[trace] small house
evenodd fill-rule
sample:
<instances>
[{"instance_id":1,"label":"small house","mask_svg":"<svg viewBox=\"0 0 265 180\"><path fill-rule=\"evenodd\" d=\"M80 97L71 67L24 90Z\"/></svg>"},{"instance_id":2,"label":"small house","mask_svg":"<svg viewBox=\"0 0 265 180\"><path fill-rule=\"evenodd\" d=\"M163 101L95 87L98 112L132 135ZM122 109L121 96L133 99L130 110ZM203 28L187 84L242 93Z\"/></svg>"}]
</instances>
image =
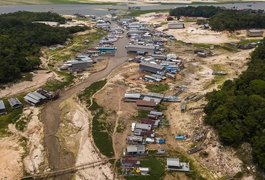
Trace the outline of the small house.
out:
<instances>
[{"instance_id":1,"label":"small house","mask_svg":"<svg viewBox=\"0 0 265 180\"><path fill-rule=\"evenodd\" d=\"M143 96L148 97L160 98L161 100L164 96L165 95L158 93L145 93L147 94L143 94Z\"/></svg>"},{"instance_id":2,"label":"small house","mask_svg":"<svg viewBox=\"0 0 265 180\"><path fill-rule=\"evenodd\" d=\"M6 108L4 103L3 100L0 100L0 114L5 114L6 112Z\"/></svg>"},{"instance_id":3,"label":"small house","mask_svg":"<svg viewBox=\"0 0 265 180\"><path fill-rule=\"evenodd\" d=\"M63 66L62 65L60 69L63 70L67 69L68 70L71 72L81 72L93 64L93 61L92 60L86 61L70 60L72 61L67 61Z\"/></svg>"},{"instance_id":4,"label":"small house","mask_svg":"<svg viewBox=\"0 0 265 180\"><path fill-rule=\"evenodd\" d=\"M149 175L150 171L150 168L146 167L140 167L138 168L142 176L143 175Z\"/></svg>"},{"instance_id":5,"label":"small house","mask_svg":"<svg viewBox=\"0 0 265 180\"><path fill-rule=\"evenodd\" d=\"M121 166L124 167L139 167L140 165L140 160L139 162L136 158L128 157L123 157L121 160Z\"/></svg>"},{"instance_id":6,"label":"small house","mask_svg":"<svg viewBox=\"0 0 265 180\"><path fill-rule=\"evenodd\" d=\"M134 102L140 99L141 99L141 94L139 93L125 93L124 96L124 101L127 102Z\"/></svg>"},{"instance_id":7,"label":"small house","mask_svg":"<svg viewBox=\"0 0 265 180\"><path fill-rule=\"evenodd\" d=\"M178 158L167 158L167 162L166 166L167 170L171 170L182 171L186 172L190 170L189 164L190 163L180 162Z\"/></svg>"},{"instance_id":8,"label":"small house","mask_svg":"<svg viewBox=\"0 0 265 180\"><path fill-rule=\"evenodd\" d=\"M158 104L163 100L160 98L153 97L145 96L144 96L143 100L146 101L150 101L148 102L152 101L156 103L157 104Z\"/></svg>"},{"instance_id":9,"label":"small house","mask_svg":"<svg viewBox=\"0 0 265 180\"><path fill-rule=\"evenodd\" d=\"M153 101L138 100L137 99L136 104L138 109L149 110L153 110L156 106L157 104Z\"/></svg>"},{"instance_id":10,"label":"small house","mask_svg":"<svg viewBox=\"0 0 265 180\"><path fill-rule=\"evenodd\" d=\"M142 155L146 154L146 150L144 145L128 145L126 149L126 155Z\"/></svg>"},{"instance_id":11,"label":"small house","mask_svg":"<svg viewBox=\"0 0 265 180\"><path fill-rule=\"evenodd\" d=\"M149 114L152 115L161 116L159 117L163 116L163 112L155 111L150 111Z\"/></svg>"},{"instance_id":12,"label":"small house","mask_svg":"<svg viewBox=\"0 0 265 180\"><path fill-rule=\"evenodd\" d=\"M142 136L138 136L132 135L127 137L127 142L130 144L141 144L143 141L143 137Z\"/></svg>"},{"instance_id":13,"label":"small house","mask_svg":"<svg viewBox=\"0 0 265 180\"><path fill-rule=\"evenodd\" d=\"M175 96L165 96L163 99L164 102L180 102L180 101L179 97Z\"/></svg>"},{"instance_id":14,"label":"small house","mask_svg":"<svg viewBox=\"0 0 265 180\"><path fill-rule=\"evenodd\" d=\"M127 51L128 52L132 52L140 54L138 53L141 52L143 54L154 54L154 53L156 49L157 48L153 45L145 45L133 44L129 44L125 46L125 47Z\"/></svg>"},{"instance_id":15,"label":"small house","mask_svg":"<svg viewBox=\"0 0 265 180\"><path fill-rule=\"evenodd\" d=\"M181 104L181 112L185 112L187 108L187 102L186 101L182 101Z\"/></svg>"},{"instance_id":16,"label":"small house","mask_svg":"<svg viewBox=\"0 0 265 180\"><path fill-rule=\"evenodd\" d=\"M134 129L140 129L150 131L152 129L152 125L150 124L139 123L135 123L135 125Z\"/></svg>"},{"instance_id":17,"label":"small house","mask_svg":"<svg viewBox=\"0 0 265 180\"><path fill-rule=\"evenodd\" d=\"M250 37L263 37L264 31L263 30L253 29L249 29L251 30L247 30L247 36Z\"/></svg>"},{"instance_id":18,"label":"small house","mask_svg":"<svg viewBox=\"0 0 265 180\"><path fill-rule=\"evenodd\" d=\"M183 22L179 22L173 21L174 22L169 22L168 25L168 29L184 29L185 27L184 23Z\"/></svg>"},{"instance_id":19,"label":"small house","mask_svg":"<svg viewBox=\"0 0 265 180\"><path fill-rule=\"evenodd\" d=\"M17 99L19 98L9 98L8 101L11 107L15 109L22 107L22 103Z\"/></svg>"}]
</instances>

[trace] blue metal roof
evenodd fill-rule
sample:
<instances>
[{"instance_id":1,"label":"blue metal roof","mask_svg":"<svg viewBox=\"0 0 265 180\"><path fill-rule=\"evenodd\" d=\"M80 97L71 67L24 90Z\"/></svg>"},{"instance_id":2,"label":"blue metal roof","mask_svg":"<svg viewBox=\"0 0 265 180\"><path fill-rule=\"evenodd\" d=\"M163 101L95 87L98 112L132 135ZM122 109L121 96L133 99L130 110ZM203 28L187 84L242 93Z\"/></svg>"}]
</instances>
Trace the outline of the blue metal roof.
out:
<instances>
[{"instance_id":1,"label":"blue metal roof","mask_svg":"<svg viewBox=\"0 0 265 180\"><path fill-rule=\"evenodd\" d=\"M3 100L0 100L0 110L5 110L6 108L4 103Z\"/></svg>"},{"instance_id":2,"label":"blue metal roof","mask_svg":"<svg viewBox=\"0 0 265 180\"><path fill-rule=\"evenodd\" d=\"M16 98L9 98L8 101L9 103L12 107L23 104Z\"/></svg>"}]
</instances>

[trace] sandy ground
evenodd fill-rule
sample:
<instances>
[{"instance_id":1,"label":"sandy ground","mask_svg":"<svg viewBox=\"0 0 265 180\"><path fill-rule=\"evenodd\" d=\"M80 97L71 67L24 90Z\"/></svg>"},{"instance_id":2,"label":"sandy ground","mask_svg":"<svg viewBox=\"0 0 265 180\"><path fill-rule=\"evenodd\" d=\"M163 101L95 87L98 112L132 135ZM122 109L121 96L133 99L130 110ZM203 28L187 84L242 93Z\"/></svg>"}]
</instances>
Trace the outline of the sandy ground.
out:
<instances>
[{"instance_id":1,"label":"sandy ground","mask_svg":"<svg viewBox=\"0 0 265 180\"><path fill-rule=\"evenodd\" d=\"M217 32L205 29L203 29L196 24L196 22L185 22L185 28L183 29L171 29L164 31L164 30L168 28L166 19L167 13L148 13L137 17L138 20L142 22L154 24L162 24L162 26L156 29L159 31L163 31L168 34L173 35L177 40L182 41L188 43L198 43L217 44L240 41L239 40L234 34L232 34L228 33L230 32Z\"/></svg>"},{"instance_id":2,"label":"sandy ground","mask_svg":"<svg viewBox=\"0 0 265 180\"><path fill-rule=\"evenodd\" d=\"M23 167L26 172L30 174L33 174L41 172L45 168L44 164L45 158L45 154L43 144L43 124L40 122L39 117L40 109L35 107L28 107L24 109L23 113L18 121L24 121L28 122L28 123L24 130L20 131L16 129L14 124L10 124L9 127L9 131L13 134L17 135L18 139L23 138L27 140L23 142L26 143L23 147L25 149L25 153L23 155L23 163L24 167Z\"/></svg>"},{"instance_id":3,"label":"sandy ground","mask_svg":"<svg viewBox=\"0 0 265 180\"><path fill-rule=\"evenodd\" d=\"M208 133L202 146L204 151L208 153L208 157L202 157L199 152L190 156L201 164L205 169L209 169L210 175L213 178L219 178L225 176L234 176L237 172L241 172L243 169L241 160L235 155L236 151L231 148L222 146L219 142L218 138L213 129L203 124L203 115L202 109L194 110L190 110L184 113L180 113L180 104L170 104L166 113L170 123L170 132L167 138L172 147L179 148L186 151L196 144L192 140L199 131L207 129ZM238 76L243 71L246 69L247 58L252 50L242 51L235 53L224 52L217 50L215 56L201 59L192 60L185 62L186 69L182 73L182 80L176 83L179 85L186 85L187 89L185 93L180 96L182 99L192 93L201 94L207 93L215 89L227 79L232 79ZM221 80L212 82L215 78L212 74L213 68L217 65L229 74ZM203 107L203 105L207 103L204 99L197 102L188 103L188 108L197 107ZM192 138L185 141L177 141L173 138L178 134L186 134Z\"/></svg>"},{"instance_id":4,"label":"sandy ground","mask_svg":"<svg viewBox=\"0 0 265 180\"><path fill-rule=\"evenodd\" d=\"M30 119L30 121L27 126L26 130L24 133L24 137L28 138L27 145L27 149L28 153L24 159L24 168L26 172L31 174L35 173L39 173L41 169L40 170L41 165L43 165L45 158L45 153L43 145L43 125L40 121L38 116L40 112L40 108L30 107L29 109L25 110L23 114L24 118L29 119Z\"/></svg>"},{"instance_id":5,"label":"sandy ground","mask_svg":"<svg viewBox=\"0 0 265 180\"><path fill-rule=\"evenodd\" d=\"M46 83L50 78L54 77L54 73L50 72L46 70L39 70L34 73L33 72L33 77L32 81L25 81L9 85L3 89L0 90L0 98L10 96L25 92L29 91L33 89L36 89L40 87Z\"/></svg>"},{"instance_id":6,"label":"sandy ground","mask_svg":"<svg viewBox=\"0 0 265 180\"><path fill-rule=\"evenodd\" d=\"M23 174L23 170L22 155L24 152L23 148L20 146L20 142L18 141L18 137L14 136L10 136L12 137L1 138L0 141L0 160L1 158L0 165L0 179L12 180L19 179L21 178Z\"/></svg>"},{"instance_id":7,"label":"sandy ground","mask_svg":"<svg viewBox=\"0 0 265 180\"><path fill-rule=\"evenodd\" d=\"M187 22L189 23L185 23L185 28L183 29L170 29L166 31L164 31L168 34L172 35L178 40L188 43L198 43L215 44L219 44L238 41L240 40L234 38L227 32L217 32L209 30L202 29L197 26L194 22ZM161 31L166 28L167 28L167 25L163 25L163 26L157 29L160 31Z\"/></svg>"},{"instance_id":8,"label":"sandy ground","mask_svg":"<svg viewBox=\"0 0 265 180\"><path fill-rule=\"evenodd\" d=\"M87 164L93 162L101 160L103 158L99 153L98 149L94 146L93 140L90 134L90 122L91 116L89 112L82 106L72 98L70 98L63 102L60 107L63 113L62 116L62 122L59 129L58 136L60 140L64 145L64 147L73 152L76 157L76 166L83 164ZM102 165L93 167L78 171L75 176L77 180L87 179L92 180L97 179L99 180L104 179L108 179L105 177L113 177L112 171L109 163L105 165Z\"/></svg>"},{"instance_id":9,"label":"sandy ground","mask_svg":"<svg viewBox=\"0 0 265 180\"><path fill-rule=\"evenodd\" d=\"M0 166L0 179L11 179L9 180L20 179L23 175L23 170L30 174L35 173L39 173L40 168L44 163L45 157L43 143L43 124L40 122L38 117L39 113L39 108L30 107L24 109L23 113L19 121L25 121L29 122L24 131L19 131L16 129L14 124L10 124L8 128L12 135L12 136L0 139L0 159L1 157ZM24 138L24 140L21 139Z\"/></svg>"}]
</instances>

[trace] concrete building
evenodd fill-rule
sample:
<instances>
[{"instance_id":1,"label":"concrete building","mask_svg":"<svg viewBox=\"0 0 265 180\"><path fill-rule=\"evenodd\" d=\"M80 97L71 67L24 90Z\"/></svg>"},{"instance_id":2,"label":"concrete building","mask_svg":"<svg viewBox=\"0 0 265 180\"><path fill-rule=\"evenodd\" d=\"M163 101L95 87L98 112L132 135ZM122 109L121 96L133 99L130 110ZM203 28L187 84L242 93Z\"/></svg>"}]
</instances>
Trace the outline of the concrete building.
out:
<instances>
[{"instance_id":1,"label":"concrete building","mask_svg":"<svg viewBox=\"0 0 265 180\"><path fill-rule=\"evenodd\" d=\"M6 112L6 108L4 103L3 100L0 100L0 114L5 114Z\"/></svg>"},{"instance_id":2,"label":"concrete building","mask_svg":"<svg viewBox=\"0 0 265 180\"><path fill-rule=\"evenodd\" d=\"M263 30L253 29L249 29L251 30L247 30L247 36L250 37L263 37L264 31Z\"/></svg>"},{"instance_id":3,"label":"concrete building","mask_svg":"<svg viewBox=\"0 0 265 180\"><path fill-rule=\"evenodd\" d=\"M128 44L130 45L126 45L125 47L128 53L129 52L140 53L145 54L149 53L150 54L154 54L154 53L156 49L157 48L153 45L142 45Z\"/></svg>"},{"instance_id":4,"label":"concrete building","mask_svg":"<svg viewBox=\"0 0 265 180\"><path fill-rule=\"evenodd\" d=\"M22 107L22 103L16 98L9 98L8 101L11 107L15 109Z\"/></svg>"},{"instance_id":5,"label":"concrete building","mask_svg":"<svg viewBox=\"0 0 265 180\"><path fill-rule=\"evenodd\" d=\"M183 22L179 22L173 21L175 22L169 22L168 25L168 29L181 29L185 28L185 26Z\"/></svg>"},{"instance_id":6,"label":"concrete building","mask_svg":"<svg viewBox=\"0 0 265 180\"><path fill-rule=\"evenodd\" d=\"M180 162L178 158L167 158L167 164L166 166L167 170L171 170L182 171L190 171L189 163L181 162Z\"/></svg>"},{"instance_id":7,"label":"concrete building","mask_svg":"<svg viewBox=\"0 0 265 180\"><path fill-rule=\"evenodd\" d=\"M145 146L143 145L128 145L126 149L126 153L124 154L129 155L144 155L146 152Z\"/></svg>"},{"instance_id":8,"label":"concrete building","mask_svg":"<svg viewBox=\"0 0 265 180\"><path fill-rule=\"evenodd\" d=\"M159 74L164 74L165 70L165 67L162 66L157 64L147 62L143 61L141 62L139 67L141 71L150 72L150 73Z\"/></svg>"}]
</instances>

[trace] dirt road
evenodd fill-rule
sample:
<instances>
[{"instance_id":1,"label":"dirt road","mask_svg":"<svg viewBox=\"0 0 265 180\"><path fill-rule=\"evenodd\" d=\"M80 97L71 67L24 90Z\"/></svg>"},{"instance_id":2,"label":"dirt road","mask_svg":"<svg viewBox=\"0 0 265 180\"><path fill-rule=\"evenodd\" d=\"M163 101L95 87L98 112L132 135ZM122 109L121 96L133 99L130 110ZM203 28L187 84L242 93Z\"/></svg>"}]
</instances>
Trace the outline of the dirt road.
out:
<instances>
[{"instance_id":1,"label":"dirt road","mask_svg":"<svg viewBox=\"0 0 265 180\"><path fill-rule=\"evenodd\" d=\"M126 45L128 41L126 37L123 37L116 42L115 45L117 47L117 51L114 57L106 57L110 60L107 68L103 70L92 75L81 83L61 92L60 98L58 100L50 102L44 107L41 114L41 118L44 124L44 134L45 148L47 152L48 156L49 167L53 170L57 170L74 166L75 162L75 158L73 154L67 151L62 147L61 147L58 139L56 136L60 123L60 114L61 114L59 106L61 102L74 95L78 93L91 84L102 79L107 77L112 71L124 63L127 59L127 54L125 49L125 45ZM71 179L72 175L68 174L54 178L57 179L61 179L66 180Z\"/></svg>"}]
</instances>

